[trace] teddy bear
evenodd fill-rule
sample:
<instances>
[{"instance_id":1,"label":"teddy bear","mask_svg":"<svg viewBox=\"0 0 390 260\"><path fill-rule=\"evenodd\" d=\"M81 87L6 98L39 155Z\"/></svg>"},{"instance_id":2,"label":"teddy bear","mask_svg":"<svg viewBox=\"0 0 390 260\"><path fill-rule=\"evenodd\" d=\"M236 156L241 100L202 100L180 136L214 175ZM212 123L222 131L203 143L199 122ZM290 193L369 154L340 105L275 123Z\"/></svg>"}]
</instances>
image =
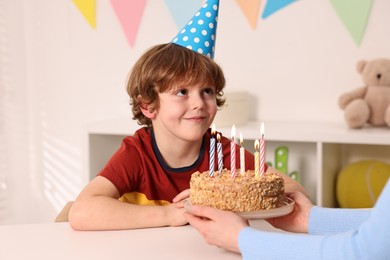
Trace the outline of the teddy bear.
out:
<instances>
[{"instance_id":1,"label":"teddy bear","mask_svg":"<svg viewBox=\"0 0 390 260\"><path fill-rule=\"evenodd\" d=\"M368 61L364 60L357 62L357 71L361 75L364 85L364 86L343 94L339 98L339 107L344 110L344 118L349 128L362 128L365 124L369 124L373 126L390 126L390 59L375 59Z\"/></svg>"}]
</instances>

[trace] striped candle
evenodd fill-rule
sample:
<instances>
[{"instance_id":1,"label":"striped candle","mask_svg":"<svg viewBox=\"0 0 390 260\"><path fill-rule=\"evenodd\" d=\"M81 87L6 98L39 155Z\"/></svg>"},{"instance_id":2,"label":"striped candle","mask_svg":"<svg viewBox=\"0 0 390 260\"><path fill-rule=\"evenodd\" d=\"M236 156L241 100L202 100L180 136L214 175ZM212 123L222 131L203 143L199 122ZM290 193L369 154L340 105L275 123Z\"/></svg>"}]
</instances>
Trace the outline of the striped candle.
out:
<instances>
[{"instance_id":1,"label":"striped candle","mask_svg":"<svg viewBox=\"0 0 390 260\"><path fill-rule=\"evenodd\" d=\"M265 146L264 127L264 123L261 124L260 133L261 137L260 142L260 176L262 176L264 174L265 170Z\"/></svg>"},{"instance_id":2,"label":"striped candle","mask_svg":"<svg viewBox=\"0 0 390 260\"><path fill-rule=\"evenodd\" d=\"M254 143L254 147L255 151L254 154L255 159L254 163L255 165L254 164L255 172L255 178L259 178L260 174L260 169L259 152L259 141L257 138Z\"/></svg>"},{"instance_id":3,"label":"striped candle","mask_svg":"<svg viewBox=\"0 0 390 260\"><path fill-rule=\"evenodd\" d=\"M217 135L217 148L218 164L218 172L220 176L222 174L223 166L223 159L222 148L221 137L219 133Z\"/></svg>"},{"instance_id":4,"label":"striped candle","mask_svg":"<svg viewBox=\"0 0 390 260\"><path fill-rule=\"evenodd\" d=\"M243 146L244 143L242 134L240 131L240 147L241 145L240 150L240 174L243 175L245 174L245 150Z\"/></svg>"},{"instance_id":5,"label":"striped candle","mask_svg":"<svg viewBox=\"0 0 390 260\"><path fill-rule=\"evenodd\" d=\"M230 156L231 162L231 176L233 179L236 175L236 151L235 138L236 130L235 125L232 126L231 135L231 152Z\"/></svg>"},{"instance_id":6,"label":"striped candle","mask_svg":"<svg viewBox=\"0 0 390 260\"><path fill-rule=\"evenodd\" d=\"M213 177L214 175L214 168L215 150L215 132L216 132L215 128L216 128L214 124L212 126L211 135L210 144L209 161L209 173L210 177Z\"/></svg>"}]
</instances>

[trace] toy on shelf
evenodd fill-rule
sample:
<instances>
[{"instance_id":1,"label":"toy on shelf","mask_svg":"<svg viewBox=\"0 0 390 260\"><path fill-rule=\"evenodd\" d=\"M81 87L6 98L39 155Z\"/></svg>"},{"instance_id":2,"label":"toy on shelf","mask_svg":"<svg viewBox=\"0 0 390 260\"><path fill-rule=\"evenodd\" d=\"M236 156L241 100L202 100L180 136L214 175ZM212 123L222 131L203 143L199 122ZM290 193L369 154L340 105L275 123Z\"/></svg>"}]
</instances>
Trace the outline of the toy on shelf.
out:
<instances>
[{"instance_id":1,"label":"toy on shelf","mask_svg":"<svg viewBox=\"0 0 390 260\"><path fill-rule=\"evenodd\" d=\"M275 168L280 171L284 173L287 173L288 171L288 148L285 146L280 146L275 149Z\"/></svg>"},{"instance_id":2,"label":"toy on shelf","mask_svg":"<svg viewBox=\"0 0 390 260\"><path fill-rule=\"evenodd\" d=\"M275 149L275 169L276 169L281 172L286 174L296 181L300 183L301 181L300 175L298 171L294 171L290 173L288 173L288 148L285 146L280 146ZM267 162L268 165L272 166L272 164L271 162Z\"/></svg>"},{"instance_id":3,"label":"toy on shelf","mask_svg":"<svg viewBox=\"0 0 390 260\"><path fill-rule=\"evenodd\" d=\"M390 176L390 165L385 163L373 160L362 160L351 164L343 168L338 175L336 186L336 196L340 207L345 208L369 208L373 207L383 188Z\"/></svg>"},{"instance_id":4,"label":"toy on shelf","mask_svg":"<svg viewBox=\"0 0 390 260\"><path fill-rule=\"evenodd\" d=\"M367 123L373 126L390 126L390 59L376 59L369 61L359 61L357 64L357 70L361 75L364 86L343 94L339 98L339 107L344 110L344 117L347 124L350 128L362 128Z\"/></svg>"}]
</instances>

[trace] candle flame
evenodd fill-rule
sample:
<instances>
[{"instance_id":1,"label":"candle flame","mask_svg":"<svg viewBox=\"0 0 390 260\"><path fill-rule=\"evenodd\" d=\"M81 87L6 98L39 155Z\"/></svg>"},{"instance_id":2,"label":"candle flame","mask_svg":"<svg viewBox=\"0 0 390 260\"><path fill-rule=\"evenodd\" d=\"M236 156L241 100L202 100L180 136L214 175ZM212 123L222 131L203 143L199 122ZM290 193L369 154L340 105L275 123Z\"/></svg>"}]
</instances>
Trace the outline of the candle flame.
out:
<instances>
[{"instance_id":1,"label":"candle flame","mask_svg":"<svg viewBox=\"0 0 390 260\"><path fill-rule=\"evenodd\" d=\"M214 136L216 132L216 125L214 124L212 124L211 132L212 136Z\"/></svg>"},{"instance_id":2,"label":"candle flame","mask_svg":"<svg viewBox=\"0 0 390 260\"><path fill-rule=\"evenodd\" d=\"M260 140L256 139L254 145L255 150L258 151L259 149L260 143L259 145L259 141Z\"/></svg>"},{"instance_id":3,"label":"candle flame","mask_svg":"<svg viewBox=\"0 0 390 260\"><path fill-rule=\"evenodd\" d=\"M235 138L236 133L236 129L235 125L232 126L231 135L231 139L234 140Z\"/></svg>"},{"instance_id":4,"label":"candle flame","mask_svg":"<svg viewBox=\"0 0 390 260\"><path fill-rule=\"evenodd\" d=\"M221 138L220 134L218 132L217 134L217 141L220 142Z\"/></svg>"},{"instance_id":5,"label":"candle flame","mask_svg":"<svg viewBox=\"0 0 390 260\"><path fill-rule=\"evenodd\" d=\"M264 127L264 123L262 121L260 129L260 133L261 137L264 137L265 133Z\"/></svg>"},{"instance_id":6,"label":"candle flame","mask_svg":"<svg viewBox=\"0 0 390 260\"><path fill-rule=\"evenodd\" d=\"M240 143L242 146L244 142L243 139L242 133L240 131Z\"/></svg>"}]
</instances>

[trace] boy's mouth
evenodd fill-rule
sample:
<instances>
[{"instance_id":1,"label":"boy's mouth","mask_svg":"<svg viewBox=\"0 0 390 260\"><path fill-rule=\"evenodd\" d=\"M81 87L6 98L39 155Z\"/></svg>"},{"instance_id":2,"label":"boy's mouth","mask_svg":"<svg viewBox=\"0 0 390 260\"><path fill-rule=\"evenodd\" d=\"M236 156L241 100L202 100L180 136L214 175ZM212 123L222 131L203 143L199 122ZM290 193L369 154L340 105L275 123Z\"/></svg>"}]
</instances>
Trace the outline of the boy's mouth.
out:
<instances>
[{"instance_id":1,"label":"boy's mouth","mask_svg":"<svg viewBox=\"0 0 390 260\"><path fill-rule=\"evenodd\" d=\"M186 120L195 121L201 121L207 118L204 116L191 116L193 117L189 117L185 118Z\"/></svg>"}]
</instances>

